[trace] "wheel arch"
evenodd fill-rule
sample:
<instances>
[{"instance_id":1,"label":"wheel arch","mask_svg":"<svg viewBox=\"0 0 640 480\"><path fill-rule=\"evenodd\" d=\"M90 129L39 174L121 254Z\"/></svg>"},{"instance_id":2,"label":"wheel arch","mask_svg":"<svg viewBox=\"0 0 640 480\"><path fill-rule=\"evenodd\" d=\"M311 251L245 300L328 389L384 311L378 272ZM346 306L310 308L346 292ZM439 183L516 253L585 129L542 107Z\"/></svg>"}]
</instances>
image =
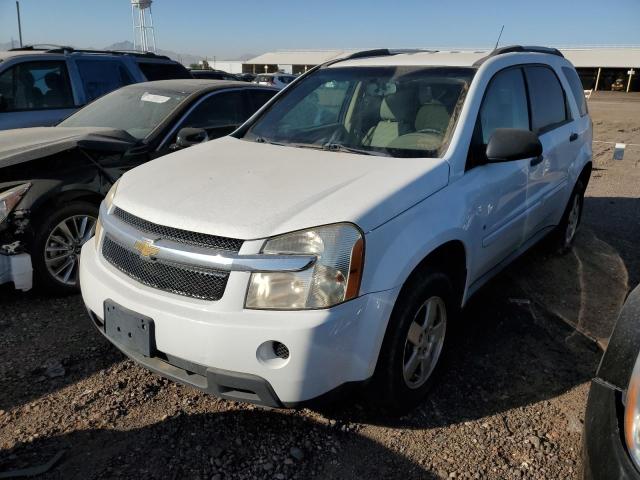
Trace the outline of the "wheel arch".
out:
<instances>
[{"instance_id":1,"label":"wheel arch","mask_svg":"<svg viewBox=\"0 0 640 480\"><path fill-rule=\"evenodd\" d=\"M577 178L577 180L581 181L585 189L587 188L591 175L593 166L591 161L588 161L583 167Z\"/></svg>"},{"instance_id":2,"label":"wheel arch","mask_svg":"<svg viewBox=\"0 0 640 480\"><path fill-rule=\"evenodd\" d=\"M453 286L455 295L461 307L467 285L468 264L467 261L468 256L466 247L462 241L457 239L447 241L432 249L413 269L406 278L401 288L398 298L401 298L403 292L415 281L429 269L435 269L450 276Z\"/></svg>"},{"instance_id":3,"label":"wheel arch","mask_svg":"<svg viewBox=\"0 0 640 480\"><path fill-rule=\"evenodd\" d=\"M72 189L70 190L65 190L58 193L55 197L55 204L58 206L75 201L83 201L97 205L99 205L104 196L95 191L84 189Z\"/></svg>"}]
</instances>

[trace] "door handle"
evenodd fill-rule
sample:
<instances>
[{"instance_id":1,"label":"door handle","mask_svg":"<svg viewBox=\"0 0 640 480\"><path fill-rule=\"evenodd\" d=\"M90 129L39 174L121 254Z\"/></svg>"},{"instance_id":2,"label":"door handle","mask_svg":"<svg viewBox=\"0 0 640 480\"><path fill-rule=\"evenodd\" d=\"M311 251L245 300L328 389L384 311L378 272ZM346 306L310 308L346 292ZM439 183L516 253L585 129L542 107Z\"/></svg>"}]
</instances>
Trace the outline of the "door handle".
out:
<instances>
[{"instance_id":1,"label":"door handle","mask_svg":"<svg viewBox=\"0 0 640 480\"><path fill-rule=\"evenodd\" d=\"M579 137L580 136L576 133L571 133L570 138L569 136L569 141L572 142L578 139Z\"/></svg>"},{"instance_id":2,"label":"door handle","mask_svg":"<svg viewBox=\"0 0 640 480\"><path fill-rule=\"evenodd\" d=\"M537 157L533 158L530 162L530 166L535 166L539 164L543 161L543 157L544 156L540 155Z\"/></svg>"}]
</instances>

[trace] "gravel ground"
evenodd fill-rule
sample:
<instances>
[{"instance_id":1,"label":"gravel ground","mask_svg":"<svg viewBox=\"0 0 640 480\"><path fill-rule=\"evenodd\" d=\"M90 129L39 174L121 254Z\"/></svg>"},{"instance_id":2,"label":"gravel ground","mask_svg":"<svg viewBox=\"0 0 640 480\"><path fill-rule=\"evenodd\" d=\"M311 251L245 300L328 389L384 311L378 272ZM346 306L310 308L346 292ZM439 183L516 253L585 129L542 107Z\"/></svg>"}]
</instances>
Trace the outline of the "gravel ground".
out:
<instances>
[{"instance_id":1,"label":"gravel ground","mask_svg":"<svg viewBox=\"0 0 640 480\"><path fill-rule=\"evenodd\" d=\"M588 384L601 354L597 342L604 343L628 287L638 282L640 273L634 247L640 237L637 223L640 151L629 148L623 162L612 162L609 144L595 144L596 168L588 193L584 224L574 253L561 258L548 255L543 248L536 248L483 289L463 312L461 335L447 362L447 370L426 402L403 419L386 418L370 410L362 398L354 396L332 407L292 411L270 410L214 398L157 377L127 360L95 332L87 319L80 296L53 299L0 287L0 473L45 463L62 451L62 458L41 478L62 479L127 478L264 479L385 478L423 479L466 478L577 478L581 434ZM640 103L620 102L617 97L595 98L590 105L598 140L640 143L640 133L634 120L640 112ZM596 305L598 314L589 314Z\"/></svg>"}]
</instances>

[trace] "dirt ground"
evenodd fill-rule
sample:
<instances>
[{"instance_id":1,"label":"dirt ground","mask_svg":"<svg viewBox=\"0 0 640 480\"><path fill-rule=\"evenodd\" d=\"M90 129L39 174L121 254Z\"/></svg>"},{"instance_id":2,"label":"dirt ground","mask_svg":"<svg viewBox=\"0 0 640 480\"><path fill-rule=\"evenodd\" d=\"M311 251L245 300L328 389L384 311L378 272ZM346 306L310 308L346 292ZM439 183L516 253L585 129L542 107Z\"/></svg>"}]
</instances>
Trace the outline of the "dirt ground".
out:
<instances>
[{"instance_id":1,"label":"dirt ground","mask_svg":"<svg viewBox=\"0 0 640 480\"><path fill-rule=\"evenodd\" d=\"M574 251L560 259L541 248L534 249L478 293L463 314L463 331L439 384L423 405L402 419L385 418L370 411L360 397L352 397L331 409L290 411L268 410L215 398L159 378L128 361L92 329L79 296L54 299L0 287L0 473L45 463L63 451L58 463L40 478L61 479L185 479L383 479L520 478L543 479L577 478L580 461L580 440L589 381L594 373L616 314L629 288L640 281L640 261L638 257L640 193L640 147L628 146L623 162L612 161L612 142L640 143L640 104L619 96L594 97L589 104L595 127L595 169L588 191L583 224Z\"/></svg>"}]
</instances>

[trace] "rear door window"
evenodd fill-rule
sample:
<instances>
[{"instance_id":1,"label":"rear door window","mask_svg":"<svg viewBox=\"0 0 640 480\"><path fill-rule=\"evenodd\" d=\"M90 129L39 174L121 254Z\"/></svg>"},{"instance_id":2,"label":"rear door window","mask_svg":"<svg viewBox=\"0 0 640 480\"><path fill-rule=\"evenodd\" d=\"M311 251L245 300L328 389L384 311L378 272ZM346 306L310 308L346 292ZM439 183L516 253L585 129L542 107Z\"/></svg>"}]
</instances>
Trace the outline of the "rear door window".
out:
<instances>
[{"instance_id":1,"label":"rear door window","mask_svg":"<svg viewBox=\"0 0 640 480\"><path fill-rule=\"evenodd\" d=\"M587 104L582 83L575 69L567 67L562 67L563 72L570 86L572 93L577 104L580 116L584 116L588 113Z\"/></svg>"},{"instance_id":2,"label":"rear door window","mask_svg":"<svg viewBox=\"0 0 640 480\"><path fill-rule=\"evenodd\" d=\"M171 79L184 79L193 78L189 71L182 65L177 63L171 62L164 63L160 62L137 62L140 68L145 77L148 81Z\"/></svg>"},{"instance_id":3,"label":"rear door window","mask_svg":"<svg viewBox=\"0 0 640 480\"><path fill-rule=\"evenodd\" d=\"M248 90L247 94L249 97L252 110L254 110L249 114L252 114L260 108L278 92L267 90L256 90Z\"/></svg>"},{"instance_id":4,"label":"rear door window","mask_svg":"<svg viewBox=\"0 0 640 480\"><path fill-rule=\"evenodd\" d=\"M0 93L2 99L1 111L17 111L64 108L74 108L74 101L65 61L35 61L19 63L0 74Z\"/></svg>"},{"instance_id":5,"label":"rear door window","mask_svg":"<svg viewBox=\"0 0 640 480\"><path fill-rule=\"evenodd\" d=\"M527 81L531 106L532 120L532 127L534 132L543 133L563 124L568 120L568 115L564 91L555 73L548 66L526 66L524 69Z\"/></svg>"},{"instance_id":6,"label":"rear door window","mask_svg":"<svg viewBox=\"0 0 640 480\"><path fill-rule=\"evenodd\" d=\"M84 59L78 59L76 62L84 90L87 103L122 86L134 83L134 81L124 64L118 60Z\"/></svg>"}]
</instances>

